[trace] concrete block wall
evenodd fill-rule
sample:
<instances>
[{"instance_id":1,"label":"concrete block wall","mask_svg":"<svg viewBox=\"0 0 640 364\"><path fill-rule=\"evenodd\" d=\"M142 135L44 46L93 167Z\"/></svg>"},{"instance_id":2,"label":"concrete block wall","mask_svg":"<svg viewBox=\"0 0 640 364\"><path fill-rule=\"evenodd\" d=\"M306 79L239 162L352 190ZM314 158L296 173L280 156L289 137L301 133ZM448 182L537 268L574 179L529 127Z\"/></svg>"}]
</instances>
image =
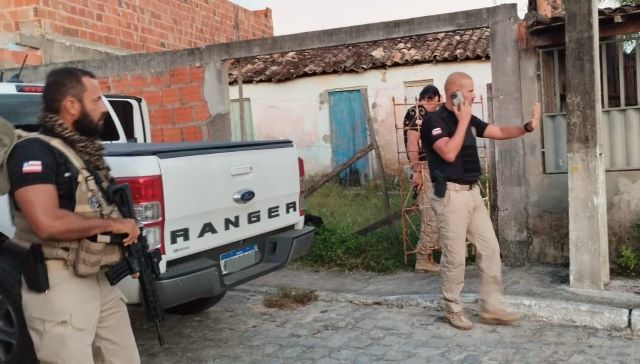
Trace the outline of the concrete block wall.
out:
<instances>
[{"instance_id":1,"label":"concrete block wall","mask_svg":"<svg viewBox=\"0 0 640 364\"><path fill-rule=\"evenodd\" d=\"M191 0L187 2L178 0L0 0L0 48L8 49L24 46L34 46L25 37L38 37L84 45L89 48L93 47L119 54L181 49L240 40L254 39L273 36L271 9L252 11L225 0ZM0 60L6 68L8 62L18 56L0 55ZM55 57L45 57L44 63L56 62Z\"/></svg>"},{"instance_id":2,"label":"concrete block wall","mask_svg":"<svg viewBox=\"0 0 640 364\"><path fill-rule=\"evenodd\" d=\"M152 142L203 141L205 134L206 123L210 115L207 104L203 96L204 66L191 65L193 66L178 66L165 71L146 73L137 72L103 77L99 79L104 93L134 95L143 97L147 102L151 124Z\"/></svg>"}]
</instances>

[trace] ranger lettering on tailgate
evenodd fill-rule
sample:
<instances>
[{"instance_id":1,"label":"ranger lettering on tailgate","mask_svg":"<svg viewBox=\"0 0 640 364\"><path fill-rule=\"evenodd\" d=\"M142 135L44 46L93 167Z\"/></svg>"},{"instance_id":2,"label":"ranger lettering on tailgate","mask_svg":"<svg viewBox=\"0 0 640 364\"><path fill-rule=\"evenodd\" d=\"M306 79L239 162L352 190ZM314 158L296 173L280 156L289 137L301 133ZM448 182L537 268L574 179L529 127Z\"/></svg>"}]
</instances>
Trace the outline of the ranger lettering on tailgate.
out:
<instances>
[{"instance_id":1,"label":"ranger lettering on tailgate","mask_svg":"<svg viewBox=\"0 0 640 364\"><path fill-rule=\"evenodd\" d=\"M198 239L203 237L208 234L217 234L220 227L224 231L228 231L234 228L240 228L241 224L240 214L232 217L227 217L216 225L212 222L207 221L200 226L197 237ZM281 216L282 211L281 206L277 205L265 209L264 211L258 210L247 213L246 218L241 220L246 224L249 225L261 222L265 214L267 220L275 219ZM172 245L181 242L187 242L191 239L190 228L188 227L172 230L170 233L170 242ZM284 214L286 215L297 212L297 202L295 201L284 204Z\"/></svg>"}]
</instances>

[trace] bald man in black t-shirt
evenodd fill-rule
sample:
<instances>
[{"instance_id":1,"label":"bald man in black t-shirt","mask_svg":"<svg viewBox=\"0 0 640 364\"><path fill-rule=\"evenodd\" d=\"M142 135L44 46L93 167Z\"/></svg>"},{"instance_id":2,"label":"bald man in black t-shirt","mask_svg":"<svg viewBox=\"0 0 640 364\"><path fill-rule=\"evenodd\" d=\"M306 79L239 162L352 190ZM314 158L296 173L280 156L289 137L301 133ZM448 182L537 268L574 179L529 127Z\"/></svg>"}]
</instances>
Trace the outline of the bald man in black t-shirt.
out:
<instances>
[{"instance_id":1,"label":"bald man in black t-shirt","mask_svg":"<svg viewBox=\"0 0 640 364\"><path fill-rule=\"evenodd\" d=\"M460 297L464 282L466 237L477 247L478 261L481 278L480 296L481 300L480 315L481 321L490 324L511 324L518 320L519 315L506 311L502 304L501 262L499 245L490 219L477 185L481 172L475 137L495 139L512 139L534 131L540 123L540 103L534 105L531 119L523 125L503 125L489 124L472 115L471 106L475 97L473 81L469 75L459 72L450 74L445 84L446 103L440 110L427 116L421 137L427 152L427 158L431 171L431 178L434 184L434 192L431 202L437 217L442 246L441 267L443 297L446 311L445 320L458 329L471 329L473 325L463 313Z\"/></svg>"}]
</instances>

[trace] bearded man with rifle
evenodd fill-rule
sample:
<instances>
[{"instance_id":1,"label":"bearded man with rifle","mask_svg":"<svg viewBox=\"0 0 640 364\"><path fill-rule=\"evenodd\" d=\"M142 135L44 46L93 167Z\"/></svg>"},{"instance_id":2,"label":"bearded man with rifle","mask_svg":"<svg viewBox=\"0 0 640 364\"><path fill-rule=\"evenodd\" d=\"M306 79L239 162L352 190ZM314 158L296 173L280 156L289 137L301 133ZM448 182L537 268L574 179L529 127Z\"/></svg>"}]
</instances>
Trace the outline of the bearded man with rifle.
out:
<instances>
[{"instance_id":1,"label":"bearded man with rifle","mask_svg":"<svg viewBox=\"0 0 640 364\"><path fill-rule=\"evenodd\" d=\"M105 273L114 265L122 272L126 253L128 271L136 278L144 277L146 287L145 299L154 288L150 265L155 259L139 241L141 230L132 213L123 217L123 206L115 206L114 197L107 195L113 180L103 156L104 150L99 138L106 110L98 80L90 71L74 68L61 68L51 71L47 76L43 95L44 107L40 119L41 132L23 138L14 145L6 160L10 191L11 211L16 230L13 240L15 244L28 245L42 250L41 284L23 284L21 289L23 310L38 359L43 362L62 363L93 363L94 352L106 362L119 363L139 363L140 359L122 293L107 280ZM120 279L120 275L112 275L112 279ZM149 299L158 301L157 294ZM161 312L156 304L155 314ZM145 263L136 265L142 259Z\"/></svg>"}]
</instances>

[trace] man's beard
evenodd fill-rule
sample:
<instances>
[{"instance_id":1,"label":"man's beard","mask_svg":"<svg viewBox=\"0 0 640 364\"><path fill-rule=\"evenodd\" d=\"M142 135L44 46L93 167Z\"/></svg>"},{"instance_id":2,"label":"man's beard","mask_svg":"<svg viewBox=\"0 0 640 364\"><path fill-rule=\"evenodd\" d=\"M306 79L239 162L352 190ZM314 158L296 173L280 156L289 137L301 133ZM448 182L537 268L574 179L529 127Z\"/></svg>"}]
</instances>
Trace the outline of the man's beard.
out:
<instances>
[{"instance_id":1,"label":"man's beard","mask_svg":"<svg viewBox=\"0 0 640 364\"><path fill-rule=\"evenodd\" d=\"M92 120L90 116L87 111L83 104L81 113L78 118L74 121L73 126L74 128L79 134L88 138L95 138L99 137L102 132L103 128L103 121L106 115L105 114L101 115L100 119L97 121Z\"/></svg>"}]
</instances>

